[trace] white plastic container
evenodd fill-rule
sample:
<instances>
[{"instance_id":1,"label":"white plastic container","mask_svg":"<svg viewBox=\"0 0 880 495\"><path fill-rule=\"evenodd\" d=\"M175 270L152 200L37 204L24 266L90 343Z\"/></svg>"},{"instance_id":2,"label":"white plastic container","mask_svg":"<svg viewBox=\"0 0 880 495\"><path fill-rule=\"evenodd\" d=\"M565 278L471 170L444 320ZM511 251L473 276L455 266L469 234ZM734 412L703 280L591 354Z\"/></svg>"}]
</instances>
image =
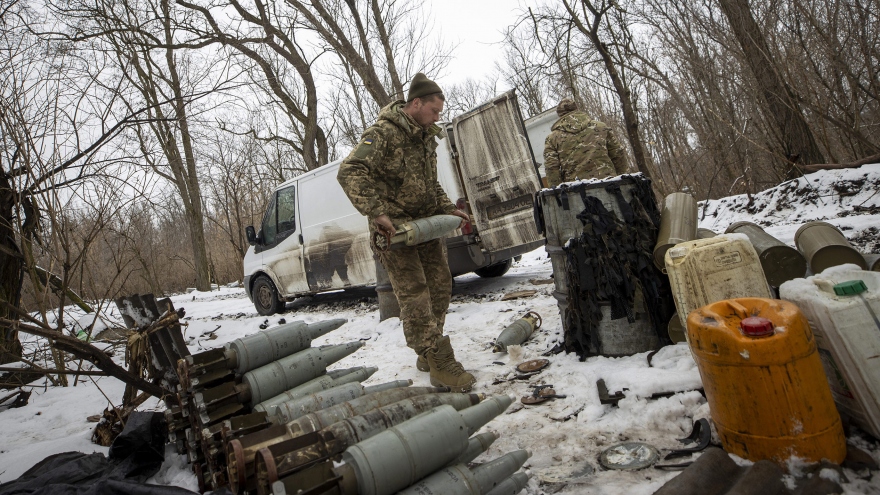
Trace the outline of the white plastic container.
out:
<instances>
[{"instance_id":1,"label":"white plastic container","mask_svg":"<svg viewBox=\"0 0 880 495\"><path fill-rule=\"evenodd\" d=\"M682 329L687 327L686 320L689 312L711 303L727 299L747 297L773 298L756 251L745 234L723 234L715 237L684 242L677 245L666 252L665 263Z\"/></svg>"},{"instance_id":2,"label":"white plastic container","mask_svg":"<svg viewBox=\"0 0 880 495\"><path fill-rule=\"evenodd\" d=\"M780 288L780 297L797 304L809 322L815 337L832 393L839 410L850 417L853 422L880 439L880 272L864 271L852 263L828 268L820 274L804 279L797 279L784 283ZM863 285L851 284L847 287L845 283L862 280Z\"/></svg>"}]
</instances>

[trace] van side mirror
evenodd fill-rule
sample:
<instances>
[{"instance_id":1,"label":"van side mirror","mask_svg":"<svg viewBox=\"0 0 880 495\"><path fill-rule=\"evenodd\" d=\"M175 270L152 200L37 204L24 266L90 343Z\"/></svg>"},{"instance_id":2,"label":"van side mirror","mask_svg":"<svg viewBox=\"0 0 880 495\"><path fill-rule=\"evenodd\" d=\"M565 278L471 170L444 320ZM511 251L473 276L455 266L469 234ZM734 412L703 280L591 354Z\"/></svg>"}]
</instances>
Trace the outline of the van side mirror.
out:
<instances>
[{"instance_id":1,"label":"van side mirror","mask_svg":"<svg viewBox=\"0 0 880 495\"><path fill-rule=\"evenodd\" d=\"M249 244L253 246L257 244L257 237L255 229L253 226L247 226L245 229L246 237Z\"/></svg>"}]
</instances>

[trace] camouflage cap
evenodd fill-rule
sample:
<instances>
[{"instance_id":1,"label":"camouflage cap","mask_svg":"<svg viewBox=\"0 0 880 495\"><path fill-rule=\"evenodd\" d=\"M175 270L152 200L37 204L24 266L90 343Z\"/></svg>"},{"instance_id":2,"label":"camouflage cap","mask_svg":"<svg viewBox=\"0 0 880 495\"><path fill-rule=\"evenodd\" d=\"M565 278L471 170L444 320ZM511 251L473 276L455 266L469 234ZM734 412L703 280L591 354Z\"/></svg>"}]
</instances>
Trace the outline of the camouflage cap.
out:
<instances>
[{"instance_id":1,"label":"camouflage cap","mask_svg":"<svg viewBox=\"0 0 880 495\"><path fill-rule=\"evenodd\" d=\"M441 88L433 81L427 78L426 74L418 73L412 78L406 102L410 102L416 98L420 98L425 96L442 92Z\"/></svg>"},{"instance_id":2,"label":"camouflage cap","mask_svg":"<svg viewBox=\"0 0 880 495\"><path fill-rule=\"evenodd\" d=\"M556 110L557 116L561 117L578 109L577 105L573 99L569 98L564 98L558 103Z\"/></svg>"}]
</instances>

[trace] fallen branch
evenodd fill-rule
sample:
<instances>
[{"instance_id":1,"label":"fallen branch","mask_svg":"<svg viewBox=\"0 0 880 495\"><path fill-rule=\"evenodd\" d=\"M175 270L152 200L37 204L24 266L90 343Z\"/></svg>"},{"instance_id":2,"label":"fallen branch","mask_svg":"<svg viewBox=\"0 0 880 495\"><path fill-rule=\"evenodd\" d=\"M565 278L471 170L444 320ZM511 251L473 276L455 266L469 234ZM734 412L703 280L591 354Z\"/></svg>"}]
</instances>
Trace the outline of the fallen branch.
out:
<instances>
[{"instance_id":1,"label":"fallen branch","mask_svg":"<svg viewBox=\"0 0 880 495\"><path fill-rule=\"evenodd\" d=\"M831 164L822 164L796 165L804 174L815 172L822 170L833 170L853 168L857 168L863 165L874 163L880 163L880 154L876 154L851 163Z\"/></svg>"},{"instance_id":2,"label":"fallen branch","mask_svg":"<svg viewBox=\"0 0 880 495\"><path fill-rule=\"evenodd\" d=\"M99 369L133 387L148 393L160 399L172 393L140 377L133 375L118 365L105 353L100 349L90 344L85 343L77 338L65 335L57 330L29 324L0 317L0 328L7 328L50 339L58 349L72 354L78 358L86 360L95 365Z\"/></svg>"},{"instance_id":3,"label":"fallen branch","mask_svg":"<svg viewBox=\"0 0 880 495\"><path fill-rule=\"evenodd\" d=\"M0 367L0 373L5 372L22 372L40 374L61 374L91 376L109 376L108 373L102 371L74 370L66 370L62 371L54 369L41 369L27 368L5 367Z\"/></svg>"}]
</instances>

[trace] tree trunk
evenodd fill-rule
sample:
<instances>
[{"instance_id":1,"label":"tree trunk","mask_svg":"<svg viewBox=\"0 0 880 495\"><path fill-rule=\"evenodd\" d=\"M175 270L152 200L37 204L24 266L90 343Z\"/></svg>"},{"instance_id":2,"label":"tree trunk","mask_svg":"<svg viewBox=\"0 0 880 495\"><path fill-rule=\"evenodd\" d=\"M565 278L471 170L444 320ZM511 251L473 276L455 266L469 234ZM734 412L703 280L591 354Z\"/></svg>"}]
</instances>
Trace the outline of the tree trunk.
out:
<instances>
[{"instance_id":1,"label":"tree trunk","mask_svg":"<svg viewBox=\"0 0 880 495\"><path fill-rule=\"evenodd\" d=\"M13 212L15 197L9 177L4 170L0 168L0 318L18 320L17 314L8 308L18 306L21 286L22 268L22 258L15 240ZM18 361L22 354L22 348L18 338L17 331L11 328L0 329L0 363L5 363Z\"/></svg>"},{"instance_id":2,"label":"tree trunk","mask_svg":"<svg viewBox=\"0 0 880 495\"><path fill-rule=\"evenodd\" d=\"M599 38L599 28L603 18L606 14L608 6L603 6L602 10L597 9L587 0L581 0L583 6L591 12L593 16L591 24L587 26L583 23L568 1L564 0L563 3L577 29L587 36L599 54L608 75L611 80L620 103L629 142L633 151L633 157L638 170L650 179L651 175L647 160L647 155L640 136L639 127L639 121L630 90L619 71L615 62L605 43Z\"/></svg>"},{"instance_id":3,"label":"tree trunk","mask_svg":"<svg viewBox=\"0 0 880 495\"><path fill-rule=\"evenodd\" d=\"M765 102L763 110L768 121L775 122L782 153L786 161L784 175L788 178L793 178L794 163L806 164L823 163L825 160L789 86L785 82L778 67L771 58L770 51L765 38L753 16L747 0L718 0L722 10L729 22L732 30L743 51L745 61L757 82L759 92Z\"/></svg>"}]
</instances>

